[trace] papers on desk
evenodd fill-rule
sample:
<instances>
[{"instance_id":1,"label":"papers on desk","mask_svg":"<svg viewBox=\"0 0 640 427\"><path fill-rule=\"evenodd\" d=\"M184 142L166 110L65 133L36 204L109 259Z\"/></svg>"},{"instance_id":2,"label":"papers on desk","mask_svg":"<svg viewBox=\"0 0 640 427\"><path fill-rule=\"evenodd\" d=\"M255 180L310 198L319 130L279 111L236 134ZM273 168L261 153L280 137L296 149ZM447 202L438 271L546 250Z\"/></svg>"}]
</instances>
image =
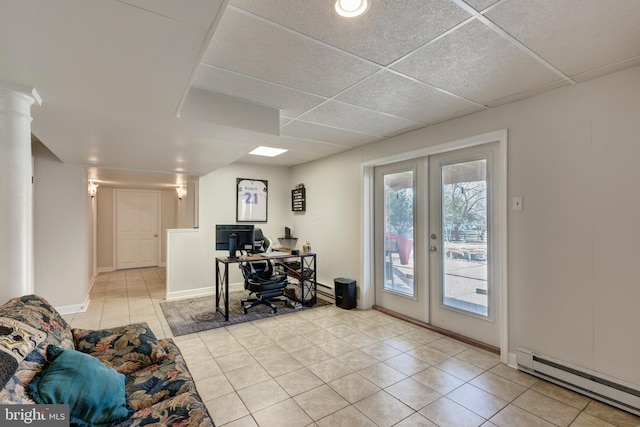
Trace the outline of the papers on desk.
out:
<instances>
[{"instance_id":1,"label":"papers on desk","mask_svg":"<svg viewBox=\"0 0 640 427\"><path fill-rule=\"evenodd\" d=\"M253 261L257 261L263 259L281 258L292 257L291 253L285 252L271 252L267 253L261 253L249 255L243 255L238 258L238 261L247 262Z\"/></svg>"},{"instance_id":2,"label":"papers on desk","mask_svg":"<svg viewBox=\"0 0 640 427\"><path fill-rule=\"evenodd\" d=\"M293 256L290 253L286 252L270 252L263 255L267 258L274 258L289 257Z\"/></svg>"}]
</instances>

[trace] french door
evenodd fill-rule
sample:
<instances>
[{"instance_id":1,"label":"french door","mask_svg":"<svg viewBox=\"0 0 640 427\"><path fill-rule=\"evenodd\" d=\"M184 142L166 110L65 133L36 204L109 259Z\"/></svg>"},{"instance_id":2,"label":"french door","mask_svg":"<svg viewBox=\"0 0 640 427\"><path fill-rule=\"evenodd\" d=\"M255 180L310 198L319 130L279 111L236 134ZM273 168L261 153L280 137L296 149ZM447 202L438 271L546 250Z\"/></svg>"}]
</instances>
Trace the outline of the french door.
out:
<instances>
[{"instance_id":1,"label":"french door","mask_svg":"<svg viewBox=\"0 0 640 427\"><path fill-rule=\"evenodd\" d=\"M427 225L426 218L426 187L422 184L426 179L426 166L425 159L418 159L375 168L375 189L374 208L376 213L374 250L376 259L375 266L376 287L375 292L375 304L422 321L428 321L428 305L424 303L428 297L428 290L424 282L428 269L422 236Z\"/></svg>"},{"instance_id":2,"label":"french door","mask_svg":"<svg viewBox=\"0 0 640 427\"><path fill-rule=\"evenodd\" d=\"M498 142L429 156L424 158L375 168L375 232L376 281L375 300L377 305L476 340L498 347L500 343L499 318L499 218L497 185L499 181Z\"/></svg>"}]
</instances>

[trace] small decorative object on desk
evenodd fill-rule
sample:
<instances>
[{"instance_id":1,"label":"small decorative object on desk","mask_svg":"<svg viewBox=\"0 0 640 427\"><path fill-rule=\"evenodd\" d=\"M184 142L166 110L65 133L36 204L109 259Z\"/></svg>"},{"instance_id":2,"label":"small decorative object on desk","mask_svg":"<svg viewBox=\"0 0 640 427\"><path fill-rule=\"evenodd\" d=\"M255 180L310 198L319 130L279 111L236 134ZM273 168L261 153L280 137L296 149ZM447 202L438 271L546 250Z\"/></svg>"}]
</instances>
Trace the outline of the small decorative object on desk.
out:
<instances>
[{"instance_id":1,"label":"small decorative object on desk","mask_svg":"<svg viewBox=\"0 0 640 427\"><path fill-rule=\"evenodd\" d=\"M307 254L311 253L311 247L309 241L307 240L305 244L302 248L302 252L303 254Z\"/></svg>"}]
</instances>

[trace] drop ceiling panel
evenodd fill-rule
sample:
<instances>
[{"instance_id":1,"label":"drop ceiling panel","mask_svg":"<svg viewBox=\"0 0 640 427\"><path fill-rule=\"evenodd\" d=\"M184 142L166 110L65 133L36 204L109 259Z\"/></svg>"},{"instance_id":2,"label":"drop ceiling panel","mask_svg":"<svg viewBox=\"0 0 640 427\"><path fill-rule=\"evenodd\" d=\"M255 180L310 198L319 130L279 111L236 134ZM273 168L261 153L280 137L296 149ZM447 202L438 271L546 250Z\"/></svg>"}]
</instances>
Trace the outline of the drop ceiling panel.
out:
<instances>
[{"instance_id":1,"label":"drop ceiling panel","mask_svg":"<svg viewBox=\"0 0 640 427\"><path fill-rule=\"evenodd\" d=\"M118 0L120 1L145 10L186 23L197 26L206 28L210 27L213 21L218 13L223 2L222 0L190 0L191 5L196 7L186 7L183 3L172 0Z\"/></svg>"},{"instance_id":2,"label":"drop ceiling panel","mask_svg":"<svg viewBox=\"0 0 640 427\"><path fill-rule=\"evenodd\" d=\"M322 123L329 126L366 134L378 136L385 136L406 128L416 125L416 122L388 115L356 106L336 101L329 101L299 118L302 120L317 123Z\"/></svg>"},{"instance_id":3,"label":"drop ceiling panel","mask_svg":"<svg viewBox=\"0 0 640 427\"><path fill-rule=\"evenodd\" d=\"M234 71L322 96L331 97L377 70L376 66L335 49L308 38L302 37L278 26L237 11L236 9L228 9L206 54L203 62L229 70Z\"/></svg>"},{"instance_id":4,"label":"drop ceiling panel","mask_svg":"<svg viewBox=\"0 0 640 427\"><path fill-rule=\"evenodd\" d=\"M334 1L305 1L303 6L301 0L232 0L231 4L327 43L380 64L386 65L401 57L468 18L469 14L450 0L413 0L373 1L367 13L357 19L346 19L336 14L333 7Z\"/></svg>"},{"instance_id":5,"label":"drop ceiling panel","mask_svg":"<svg viewBox=\"0 0 640 427\"><path fill-rule=\"evenodd\" d=\"M464 1L478 11L481 11L494 4L498 2L498 0L464 0Z\"/></svg>"},{"instance_id":6,"label":"drop ceiling panel","mask_svg":"<svg viewBox=\"0 0 640 427\"><path fill-rule=\"evenodd\" d=\"M613 1L593 0L567 0L559 1L537 0L511 0L501 4L487 14L490 19L562 71L571 76L602 67L608 64L620 62L640 55L640 0L617 0Z\"/></svg>"},{"instance_id":7,"label":"drop ceiling panel","mask_svg":"<svg viewBox=\"0 0 640 427\"><path fill-rule=\"evenodd\" d=\"M271 146L278 148L283 148L295 152L302 152L326 155L335 154L350 149L351 147L342 145L308 140L300 138L285 136L281 136L275 138L267 143Z\"/></svg>"},{"instance_id":8,"label":"drop ceiling panel","mask_svg":"<svg viewBox=\"0 0 640 427\"><path fill-rule=\"evenodd\" d=\"M547 84L559 79L557 75L479 21L475 20L418 51L392 68L423 81L481 104L516 93Z\"/></svg>"},{"instance_id":9,"label":"drop ceiling panel","mask_svg":"<svg viewBox=\"0 0 640 427\"><path fill-rule=\"evenodd\" d=\"M281 128L281 136L287 136L301 138L309 140L322 141L340 145L353 146L361 144L371 140L372 136L359 133L308 122L297 120L293 120Z\"/></svg>"},{"instance_id":10,"label":"drop ceiling panel","mask_svg":"<svg viewBox=\"0 0 640 427\"><path fill-rule=\"evenodd\" d=\"M246 155L238 159L236 163L254 164L258 165L275 166L275 167L280 166L287 167L311 162L318 159L319 155L315 153L300 151L289 151L279 156L273 157L267 157L251 155Z\"/></svg>"},{"instance_id":11,"label":"drop ceiling panel","mask_svg":"<svg viewBox=\"0 0 640 427\"><path fill-rule=\"evenodd\" d=\"M192 87L241 99L281 109L281 116L294 118L326 100L325 98L303 92L280 85L270 83L258 79L227 71L213 66L204 65L199 68L193 83Z\"/></svg>"},{"instance_id":12,"label":"drop ceiling panel","mask_svg":"<svg viewBox=\"0 0 640 427\"><path fill-rule=\"evenodd\" d=\"M482 107L459 98L445 93L420 82L410 79L388 71L378 73L353 87L337 97L337 100L390 114L399 117L427 124L436 122L457 112L470 112L480 110Z\"/></svg>"}]
</instances>

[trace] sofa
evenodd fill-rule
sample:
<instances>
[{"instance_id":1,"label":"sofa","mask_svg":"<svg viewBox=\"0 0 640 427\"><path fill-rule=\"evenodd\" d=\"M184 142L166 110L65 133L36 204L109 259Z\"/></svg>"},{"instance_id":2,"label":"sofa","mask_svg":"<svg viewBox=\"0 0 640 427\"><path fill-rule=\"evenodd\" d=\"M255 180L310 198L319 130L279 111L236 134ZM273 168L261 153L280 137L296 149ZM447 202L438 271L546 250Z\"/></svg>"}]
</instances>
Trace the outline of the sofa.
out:
<instances>
[{"instance_id":1,"label":"sofa","mask_svg":"<svg viewBox=\"0 0 640 427\"><path fill-rule=\"evenodd\" d=\"M142 426L146 425L214 427L214 423L196 390L194 381L178 348L171 339L157 339L146 323L140 323L102 330L72 329L56 310L44 299L34 294L13 299L0 307L0 404L68 404L71 425L88 426Z\"/></svg>"}]
</instances>

